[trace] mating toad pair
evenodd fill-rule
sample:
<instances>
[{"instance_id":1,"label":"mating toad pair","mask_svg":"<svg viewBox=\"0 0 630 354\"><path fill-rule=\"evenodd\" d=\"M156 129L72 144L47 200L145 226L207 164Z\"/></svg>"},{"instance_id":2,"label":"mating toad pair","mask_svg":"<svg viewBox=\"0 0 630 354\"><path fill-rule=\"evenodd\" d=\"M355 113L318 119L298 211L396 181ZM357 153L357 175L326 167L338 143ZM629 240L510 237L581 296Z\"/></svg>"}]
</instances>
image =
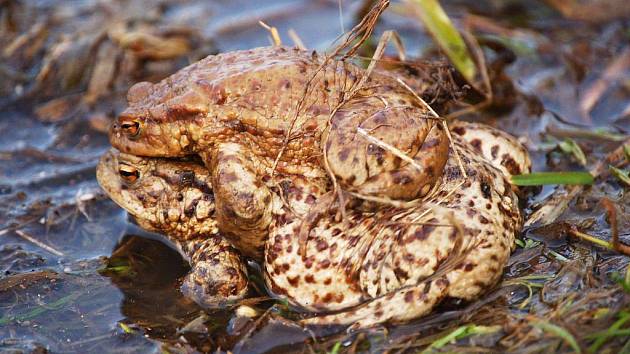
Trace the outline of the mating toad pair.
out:
<instances>
[{"instance_id":1,"label":"mating toad pair","mask_svg":"<svg viewBox=\"0 0 630 354\"><path fill-rule=\"evenodd\" d=\"M523 221L508 176L529 171L530 163L526 150L509 135L482 124L450 122L451 141L443 121L430 116L425 105L396 79L395 75L378 69L362 82L365 70L346 61L332 60L302 50L279 47L268 47L207 57L156 84L138 83L128 93L129 107L119 115L110 132L110 141L115 148L102 158L97 171L98 181L109 196L135 217L140 226L166 234L191 264L191 271L182 282L182 291L204 306L215 306L247 296L248 284L245 256L261 263L269 293L317 316L304 319L303 324L339 324L363 327L381 323L403 322L425 315L445 297L473 300L498 281Z\"/></svg>"}]
</instances>

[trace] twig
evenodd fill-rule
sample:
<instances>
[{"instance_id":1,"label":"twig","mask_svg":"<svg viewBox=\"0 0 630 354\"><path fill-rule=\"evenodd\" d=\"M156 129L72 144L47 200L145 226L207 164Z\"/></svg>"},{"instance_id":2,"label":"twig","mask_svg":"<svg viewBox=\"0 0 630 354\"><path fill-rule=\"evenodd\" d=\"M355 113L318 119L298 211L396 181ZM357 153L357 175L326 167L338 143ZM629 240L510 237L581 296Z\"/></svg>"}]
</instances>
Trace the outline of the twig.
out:
<instances>
[{"instance_id":1,"label":"twig","mask_svg":"<svg viewBox=\"0 0 630 354\"><path fill-rule=\"evenodd\" d=\"M52 247L47 245L21 230L15 230L15 233L19 236L26 240L47 251L55 255L61 257L65 254L57 250Z\"/></svg>"},{"instance_id":2,"label":"twig","mask_svg":"<svg viewBox=\"0 0 630 354\"><path fill-rule=\"evenodd\" d=\"M607 198L603 198L601 202L602 206L606 209L609 223L611 227L611 233L612 243L613 249L626 255L630 255L630 247L625 245L620 242L619 237L617 217L617 211L614 204L611 200Z\"/></svg>"}]
</instances>

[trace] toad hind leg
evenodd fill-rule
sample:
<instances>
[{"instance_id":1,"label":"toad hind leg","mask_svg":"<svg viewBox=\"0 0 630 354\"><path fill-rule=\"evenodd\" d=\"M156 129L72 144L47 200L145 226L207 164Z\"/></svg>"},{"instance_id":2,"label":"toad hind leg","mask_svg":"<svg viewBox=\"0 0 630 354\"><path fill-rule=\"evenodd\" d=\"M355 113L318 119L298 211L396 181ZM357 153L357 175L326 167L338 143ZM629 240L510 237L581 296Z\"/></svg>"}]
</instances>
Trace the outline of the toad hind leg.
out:
<instances>
[{"instance_id":1,"label":"toad hind leg","mask_svg":"<svg viewBox=\"0 0 630 354\"><path fill-rule=\"evenodd\" d=\"M247 256L260 259L264 248L264 242L271 219L271 194L267 186L262 183L257 173L257 164L252 153L248 153L241 145L234 143L225 143L219 145L213 153L209 156L201 154L204 161L211 172L215 198L217 219L219 228L234 244L241 251Z\"/></svg>"},{"instance_id":2,"label":"toad hind leg","mask_svg":"<svg viewBox=\"0 0 630 354\"><path fill-rule=\"evenodd\" d=\"M241 299L246 295L248 288L248 282L247 271L239 253L226 239L218 235L214 235L205 239L201 237L177 243L180 249L191 265L191 271L185 277L180 288L183 294L190 298L203 307L215 308L223 305L227 302Z\"/></svg>"},{"instance_id":3,"label":"toad hind leg","mask_svg":"<svg viewBox=\"0 0 630 354\"><path fill-rule=\"evenodd\" d=\"M407 105L403 106L383 107L377 97L366 98L362 97L346 104L333 116L330 131L326 138L326 158L331 170L344 189L361 194L400 200L411 200L426 195L440 177L448 156L448 141L446 133L437 120L426 118L425 112L420 108Z\"/></svg>"},{"instance_id":4,"label":"toad hind leg","mask_svg":"<svg viewBox=\"0 0 630 354\"><path fill-rule=\"evenodd\" d=\"M428 313L446 296L449 284L445 276L437 279L424 281L416 285L404 287L379 297L375 298L352 309L333 314L326 315L309 318L301 321L303 325L309 326L328 325L351 325L351 329L367 328L378 324L403 322L421 317Z\"/></svg>"}]
</instances>

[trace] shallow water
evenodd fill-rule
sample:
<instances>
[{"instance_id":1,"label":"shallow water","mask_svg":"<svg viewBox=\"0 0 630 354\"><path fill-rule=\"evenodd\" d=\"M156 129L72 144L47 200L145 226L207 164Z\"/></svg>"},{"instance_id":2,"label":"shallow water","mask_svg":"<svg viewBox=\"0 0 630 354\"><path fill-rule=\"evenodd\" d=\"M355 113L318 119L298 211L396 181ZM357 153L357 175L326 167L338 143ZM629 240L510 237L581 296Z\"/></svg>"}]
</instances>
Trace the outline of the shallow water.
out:
<instances>
[{"instance_id":1,"label":"shallow water","mask_svg":"<svg viewBox=\"0 0 630 354\"><path fill-rule=\"evenodd\" d=\"M600 199L609 197L617 206L621 240L630 243L630 197L615 177L607 176L578 196L551 227L526 229L527 248L517 247L506 270L505 282L479 301L468 304L446 303L431 315L412 324L351 334L342 332L312 340L312 334L298 327L285 304L266 298L262 289L252 295L260 300L252 303L265 320L237 321L231 309L204 311L179 293L176 282L188 269L184 261L156 235L142 231L129 220L125 212L101 194L93 172L99 156L109 147L104 127L124 106L124 93L134 81L160 79L192 61L211 53L269 45L269 33L258 25L258 19L277 27L285 43L291 43L286 31L293 28L308 48L325 50L341 32L354 24L362 2L343 1L341 22L337 1L267 1L263 6L246 1L114 1L39 1L4 4L0 47L7 48L20 34L30 33L27 43L0 58L0 237L0 350L18 352L183 352L229 350L242 353L324 351L337 347L349 351L416 350L463 324L501 325L498 331L458 341L450 350L479 349L501 351L517 348L566 351L571 348L556 337L529 328L524 322L545 318L570 330L584 348L592 343L580 329L580 325L597 330L608 328L622 309L630 310L630 299L612 279L613 272L624 272L629 258L567 237L562 228L566 223L608 241L611 229ZM571 157L552 148L567 136L577 139L587 155L589 168L606 155L629 133L630 69L619 70L587 116L578 109L596 82L628 46L629 22L615 19L596 26L565 19L543 3L513 1L508 4L444 1L447 12L457 21L512 49L517 57L505 69L514 87L506 79L497 107L467 118L489 122L520 137L533 154L535 170L583 170ZM123 32L143 29L167 39L178 34L189 42L189 48L166 60L156 60L147 54L119 48L112 39L122 26ZM385 13L377 29L396 29L402 36L410 55L432 54L432 42L415 19L404 16L396 3ZM528 213L560 187L546 187L529 197ZM93 68L110 63L117 68L108 75L96 76ZM621 348L627 339L615 337L608 340L609 348ZM584 136L600 127L615 136ZM68 37L65 50L52 50L64 34ZM46 36L36 34L39 23L49 30ZM538 275L532 282L532 298L523 284ZM56 99L61 103L51 110L45 105ZM568 310L558 315L558 306L569 303ZM48 60L54 69L41 76ZM487 50L490 61L498 56ZM96 99L82 99L87 92ZM478 19L490 19L493 27Z\"/></svg>"}]
</instances>

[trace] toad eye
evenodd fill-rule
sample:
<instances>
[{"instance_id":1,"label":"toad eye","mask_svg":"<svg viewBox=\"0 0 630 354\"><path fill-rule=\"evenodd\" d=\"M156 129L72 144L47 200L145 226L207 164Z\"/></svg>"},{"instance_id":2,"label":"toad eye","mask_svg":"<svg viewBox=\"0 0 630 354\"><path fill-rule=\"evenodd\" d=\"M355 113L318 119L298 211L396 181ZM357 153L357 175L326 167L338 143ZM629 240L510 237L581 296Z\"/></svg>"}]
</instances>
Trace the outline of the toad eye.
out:
<instances>
[{"instance_id":1,"label":"toad eye","mask_svg":"<svg viewBox=\"0 0 630 354\"><path fill-rule=\"evenodd\" d=\"M124 132L130 137L137 137L140 132L140 123L137 121L126 121L121 123L121 127Z\"/></svg>"},{"instance_id":2,"label":"toad eye","mask_svg":"<svg viewBox=\"0 0 630 354\"><path fill-rule=\"evenodd\" d=\"M135 168L131 166L122 164L124 165L119 165L119 174L124 181L128 183L133 183L139 179L140 175L139 171Z\"/></svg>"}]
</instances>

